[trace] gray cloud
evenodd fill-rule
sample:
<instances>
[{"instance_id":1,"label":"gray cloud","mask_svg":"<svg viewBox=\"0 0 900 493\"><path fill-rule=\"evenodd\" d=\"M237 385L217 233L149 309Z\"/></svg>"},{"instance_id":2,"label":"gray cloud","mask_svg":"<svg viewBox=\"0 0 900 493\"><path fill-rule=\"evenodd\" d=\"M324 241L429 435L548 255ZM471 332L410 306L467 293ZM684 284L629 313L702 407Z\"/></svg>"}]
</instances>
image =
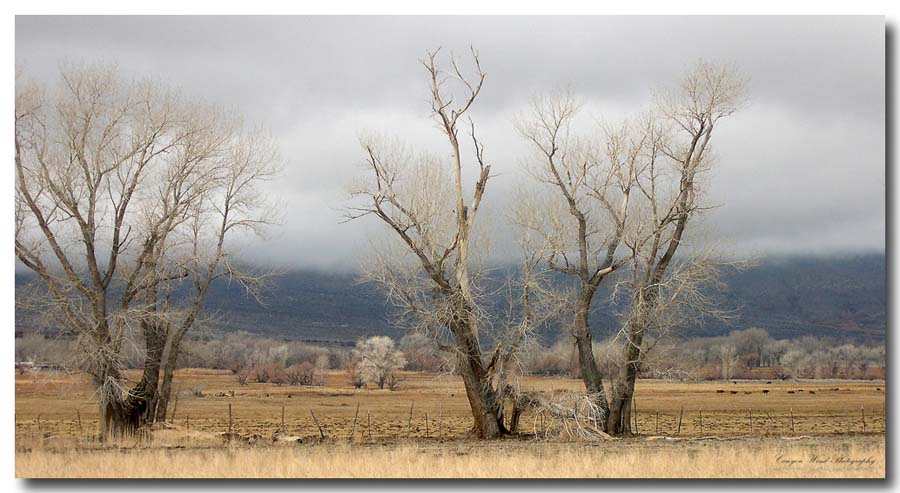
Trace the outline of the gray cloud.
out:
<instances>
[{"instance_id":1,"label":"gray cloud","mask_svg":"<svg viewBox=\"0 0 900 493\"><path fill-rule=\"evenodd\" d=\"M885 225L884 22L882 17L177 17L16 17L16 61L31 76L52 83L62 61L116 61L127 74L150 76L182 87L187 93L236 108L251 122L268 125L276 136L287 165L283 177L268 188L287 206L283 225L266 241L247 245L246 255L294 266L353 267L367 236L378 229L374 223L338 225L347 181L359 171L358 134L372 128L442 152L440 136L429 121L426 82L417 61L427 48L443 46L458 53L477 46L489 76L474 114L495 169L499 172L485 206L500 211L519 179L518 164L528 151L512 130L512 119L532 95L570 84L594 116L613 116L623 110L637 110L649 101L652 89L672 82L694 59L732 60L751 78L750 106L722 125L714 141L721 164L712 179L710 202L723 205L707 214L706 222L726 244L743 253L822 253L883 250Z\"/></svg>"}]
</instances>

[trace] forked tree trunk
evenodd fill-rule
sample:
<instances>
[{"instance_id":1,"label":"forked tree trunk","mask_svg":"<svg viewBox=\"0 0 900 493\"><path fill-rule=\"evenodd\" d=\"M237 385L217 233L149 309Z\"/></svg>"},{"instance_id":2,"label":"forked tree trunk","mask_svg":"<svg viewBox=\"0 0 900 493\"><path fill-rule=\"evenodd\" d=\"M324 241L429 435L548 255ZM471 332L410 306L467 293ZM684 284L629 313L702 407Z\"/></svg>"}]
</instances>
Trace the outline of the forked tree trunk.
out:
<instances>
[{"instance_id":1,"label":"forked tree trunk","mask_svg":"<svg viewBox=\"0 0 900 493\"><path fill-rule=\"evenodd\" d=\"M473 417L473 432L478 439L492 439L508 433L503 423L502 403L492 385L489 373L485 367L471 320L457 320L451 323L451 329L456 341L459 368L464 384Z\"/></svg>"},{"instance_id":2,"label":"forked tree trunk","mask_svg":"<svg viewBox=\"0 0 900 493\"><path fill-rule=\"evenodd\" d=\"M141 325L145 340L146 355L141 380L124 395L119 385L122 379L117 360L101 361L92 373L93 382L98 392L98 412L99 416L98 431L101 441L117 438L132 436L144 426L154 422L158 395L158 385L160 368L165 339L159 331L159 327L152 321L142 321Z\"/></svg>"},{"instance_id":3,"label":"forked tree trunk","mask_svg":"<svg viewBox=\"0 0 900 493\"><path fill-rule=\"evenodd\" d=\"M142 427L155 421L156 404L159 396L158 383L164 340L155 323L143 321L142 326L146 344L146 355L141 380L130 390L126 396L122 396L115 392L101 392L101 398L99 402L99 432L102 439L131 436ZM120 376L117 371L110 370L94 375L95 383L109 382L118 380Z\"/></svg>"}]
</instances>

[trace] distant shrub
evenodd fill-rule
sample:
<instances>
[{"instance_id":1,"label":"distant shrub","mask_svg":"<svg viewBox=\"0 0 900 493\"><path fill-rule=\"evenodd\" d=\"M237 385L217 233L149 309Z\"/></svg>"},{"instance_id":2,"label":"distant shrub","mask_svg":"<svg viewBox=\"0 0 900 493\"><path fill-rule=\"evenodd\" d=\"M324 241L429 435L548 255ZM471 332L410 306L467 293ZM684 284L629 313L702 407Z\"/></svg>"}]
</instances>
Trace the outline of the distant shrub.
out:
<instances>
[{"instance_id":1,"label":"distant shrub","mask_svg":"<svg viewBox=\"0 0 900 493\"><path fill-rule=\"evenodd\" d=\"M288 382L291 385L297 385L308 386L315 385L319 383L317 368L312 363L305 361L301 363L293 365L285 370Z\"/></svg>"}]
</instances>

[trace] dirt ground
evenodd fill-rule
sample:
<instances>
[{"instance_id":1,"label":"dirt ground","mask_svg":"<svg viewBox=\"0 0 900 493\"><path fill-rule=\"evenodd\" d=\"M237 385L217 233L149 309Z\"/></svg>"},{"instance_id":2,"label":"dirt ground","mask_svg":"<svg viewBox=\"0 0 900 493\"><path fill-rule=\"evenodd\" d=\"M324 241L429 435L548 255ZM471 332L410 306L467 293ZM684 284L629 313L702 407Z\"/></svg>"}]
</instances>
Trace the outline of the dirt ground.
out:
<instances>
[{"instance_id":1,"label":"dirt ground","mask_svg":"<svg viewBox=\"0 0 900 493\"><path fill-rule=\"evenodd\" d=\"M325 386L306 387L253 383L241 386L228 371L189 369L177 373L175 383L178 399L169 419L179 430L218 433L228 431L228 411L231 406L232 432L245 436L269 437L282 428L282 408L284 413L284 434L315 440L324 434L328 440L349 438L352 429L355 441L385 442L412 438L433 440L463 439L472 424L461 380L451 375L404 372L399 390L354 389L343 371L328 372ZM785 436L884 433L884 382L822 380L798 381L718 381L687 383L641 379L636 389L637 431L640 435L699 436ZM80 443L91 443L96 429L97 411L89 383L84 377L44 371L16 376L16 444L44 440L73 439ZM579 379L528 376L519 381L520 389L550 393L584 389ZM551 424L542 417L527 412L519 422L522 433L539 433Z\"/></svg>"}]
</instances>

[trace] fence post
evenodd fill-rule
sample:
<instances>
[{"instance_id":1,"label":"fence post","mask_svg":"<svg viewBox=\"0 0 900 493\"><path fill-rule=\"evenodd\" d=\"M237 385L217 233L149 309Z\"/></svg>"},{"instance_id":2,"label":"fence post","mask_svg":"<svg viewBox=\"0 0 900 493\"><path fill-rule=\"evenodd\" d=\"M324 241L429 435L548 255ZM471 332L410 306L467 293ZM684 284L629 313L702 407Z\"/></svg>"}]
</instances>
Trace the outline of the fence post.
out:
<instances>
[{"instance_id":1,"label":"fence post","mask_svg":"<svg viewBox=\"0 0 900 493\"><path fill-rule=\"evenodd\" d=\"M411 429L411 423L413 412L414 405L414 401L412 401L410 408L408 420L407 436L408 438L410 437Z\"/></svg>"},{"instance_id":2,"label":"fence post","mask_svg":"<svg viewBox=\"0 0 900 493\"><path fill-rule=\"evenodd\" d=\"M76 409L77 416L77 420L79 432L79 436L83 435L82 423L80 415L80 411Z\"/></svg>"},{"instance_id":3,"label":"fence post","mask_svg":"<svg viewBox=\"0 0 900 493\"><path fill-rule=\"evenodd\" d=\"M188 414L187 417L186 426L187 430L190 430L190 417Z\"/></svg>"},{"instance_id":4,"label":"fence post","mask_svg":"<svg viewBox=\"0 0 900 493\"><path fill-rule=\"evenodd\" d=\"M753 432L753 427L752 412L752 408L748 408L749 425L750 429L750 434L754 433Z\"/></svg>"},{"instance_id":5,"label":"fence post","mask_svg":"<svg viewBox=\"0 0 900 493\"><path fill-rule=\"evenodd\" d=\"M676 434L680 434L681 427L682 425L683 414L684 408L682 404L680 411L678 422L678 425Z\"/></svg>"},{"instance_id":6,"label":"fence post","mask_svg":"<svg viewBox=\"0 0 900 493\"><path fill-rule=\"evenodd\" d=\"M429 434L428 417L427 410L425 413L425 437L428 438L429 438Z\"/></svg>"},{"instance_id":7,"label":"fence post","mask_svg":"<svg viewBox=\"0 0 900 493\"><path fill-rule=\"evenodd\" d=\"M232 406L230 402L228 405L228 440L230 441L232 437Z\"/></svg>"},{"instance_id":8,"label":"fence post","mask_svg":"<svg viewBox=\"0 0 900 493\"><path fill-rule=\"evenodd\" d=\"M659 412L657 408L656 412L655 429L655 434L658 435L659 433Z\"/></svg>"},{"instance_id":9,"label":"fence post","mask_svg":"<svg viewBox=\"0 0 900 493\"><path fill-rule=\"evenodd\" d=\"M790 408L790 416L791 430L793 436L795 434L794 419L792 408Z\"/></svg>"},{"instance_id":10,"label":"fence post","mask_svg":"<svg viewBox=\"0 0 900 493\"><path fill-rule=\"evenodd\" d=\"M442 405L441 403L439 410L439 418L438 429L439 441L442 441L442 420L443 418Z\"/></svg>"},{"instance_id":11,"label":"fence post","mask_svg":"<svg viewBox=\"0 0 900 493\"><path fill-rule=\"evenodd\" d=\"M632 407L634 411L634 422L635 434L639 434L638 416L638 412L636 404L636 399L632 398Z\"/></svg>"},{"instance_id":12,"label":"fence post","mask_svg":"<svg viewBox=\"0 0 900 493\"><path fill-rule=\"evenodd\" d=\"M866 422L864 408L865 407L861 406L862 421L863 429L863 433L866 433L866 427L867 429Z\"/></svg>"},{"instance_id":13,"label":"fence post","mask_svg":"<svg viewBox=\"0 0 900 493\"><path fill-rule=\"evenodd\" d=\"M357 422L359 413L359 407L360 405L358 401L357 405L354 418L353 423L350 434L348 438L351 442L353 439Z\"/></svg>"},{"instance_id":14,"label":"fence post","mask_svg":"<svg viewBox=\"0 0 900 493\"><path fill-rule=\"evenodd\" d=\"M370 411L367 410L367 429L369 440L371 440L372 439L371 428Z\"/></svg>"},{"instance_id":15,"label":"fence post","mask_svg":"<svg viewBox=\"0 0 900 493\"><path fill-rule=\"evenodd\" d=\"M322 428L319 424L313 411L310 408L310 413L312 417L314 422L319 430L321 438L325 440L326 436Z\"/></svg>"}]
</instances>

